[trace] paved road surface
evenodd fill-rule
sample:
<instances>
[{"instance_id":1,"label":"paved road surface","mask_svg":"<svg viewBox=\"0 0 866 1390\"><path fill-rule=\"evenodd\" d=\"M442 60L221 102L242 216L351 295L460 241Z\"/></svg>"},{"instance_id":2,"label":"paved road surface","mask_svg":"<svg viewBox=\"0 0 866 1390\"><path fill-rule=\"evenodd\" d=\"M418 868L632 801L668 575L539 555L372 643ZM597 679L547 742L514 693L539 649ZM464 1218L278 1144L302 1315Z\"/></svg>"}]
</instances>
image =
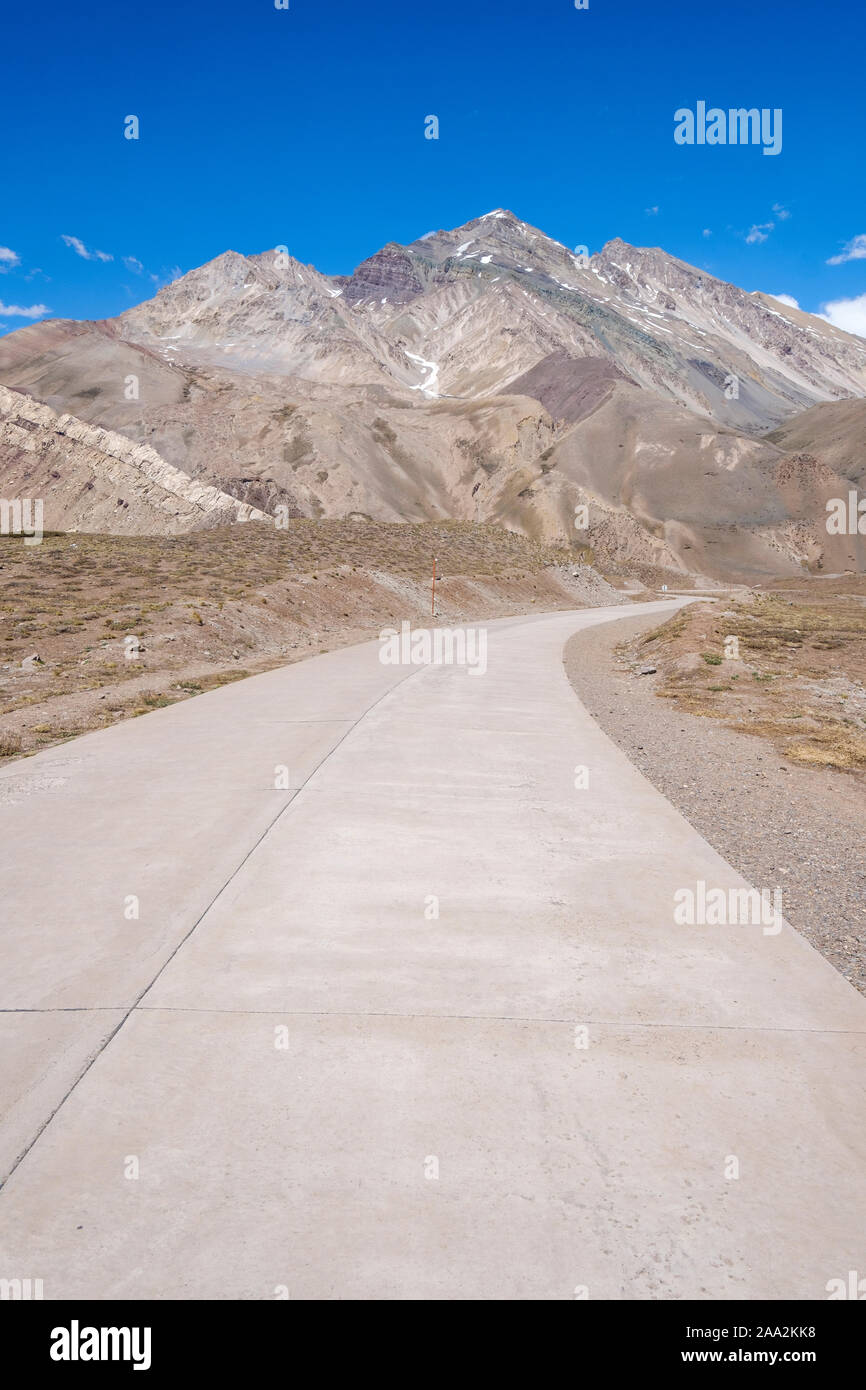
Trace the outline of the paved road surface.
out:
<instances>
[{"instance_id":1,"label":"paved road surface","mask_svg":"<svg viewBox=\"0 0 866 1390\"><path fill-rule=\"evenodd\" d=\"M275 671L41 754L0 772L3 933L0 943L0 1278L43 1278L46 1297L559 1299L731 1297L823 1299L828 1279L864 1272L866 1002L794 931L765 934L760 926L684 926L673 921L674 893L686 887L743 887L742 880L615 748L577 701L562 670L562 647L574 630L634 612L632 606L492 622L486 675L459 667L383 667L374 642ZM575 788L577 766L588 768L589 787Z\"/></svg>"}]
</instances>

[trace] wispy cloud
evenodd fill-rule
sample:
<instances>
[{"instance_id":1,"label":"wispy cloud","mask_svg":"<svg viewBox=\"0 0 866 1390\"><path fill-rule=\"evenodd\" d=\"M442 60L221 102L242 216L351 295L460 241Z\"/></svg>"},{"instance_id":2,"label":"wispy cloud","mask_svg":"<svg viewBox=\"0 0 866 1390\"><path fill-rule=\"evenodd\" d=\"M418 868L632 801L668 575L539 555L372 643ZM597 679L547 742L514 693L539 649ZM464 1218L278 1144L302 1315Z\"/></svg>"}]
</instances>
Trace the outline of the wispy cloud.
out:
<instances>
[{"instance_id":1,"label":"wispy cloud","mask_svg":"<svg viewBox=\"0 0 866 1390\"><path fill-rule=\"evenodd\" d=\"M133 256L123 256L123 265L129 270L138 275L144 273L144 267L141 261L137 258Z\"/></svg>"},{"instance_id":2,"label":"wispy cloud","mask_svg":"<svg viewBox=\"0 0 866 1390\"><path fill-rule=\"evenodd\" d=\"M20 265L20 256L15 251L8 247L0 246L0 272L4 272Z\"/></svg>"},{"instance_id":3,"label":"wispy cloud","mask_svg":"<svg viewBox=\"0 0 866 1390\"><path fill-rule=\"evenodd\" d=\"M781 222L790 218L792 213L782 205L777 203L773 205L772 210Z\"/></svg>"},{"instance_id":4,"label":"wispy cloud","mask_svg":"<svg viewBox=\"0 0 866 1390\"><path fill-rule=\"evenodd\" d=\"M163 270L160 274L150 273L149 277L153 284L160 288L172 283L183 276L184 273L179 266L174 266L169 271Z\"/></svg>"},{"instance_id":5,"label":"wispy cloud","mask_svg":"<svg viewBox=\"0 0 866 1390\"><path fill-rule=\"evenodd\" d=\"M712 234L712 230L708 228L704 228L701 235L705 238L709 238Z\"/></svg>"},{"instance_id":6,"label":"wispy cloud","mask_svg":"<svg viewBox=\"0 0 866 1390\"><path fill-rule=\"evenodd\" d=\"M9 317L19 317L31 319L35 319L44 316L50 312L49 307L43 304L37 304L26 307L15 305L10 305L0 302L0 314Z\"/></svg>"},{"instance_id":7,"label":"wispy cloud","mask_svg":"<svg viewBox=\"0 0 866 1390\"><path fill-rule=\"evenodd\" d=\"M113 255L100 250L89 250L79 238L63 234L60 239L80 257L89 261L97 260L103 262L113 261Z\"/></svg>"},{"instance_id":8,"label":"wispy cloud","mask_svg":"<svg viewBox=\"0 0 866 1390\"><path fill-rule=\"evenodd\" d=\"M836 327L853 334L866 338L866 292L858 297L851 299L842 299L824 304L818 316Z\"/></svg>"},{"instance_id":9,"label":"wispy cloud","mask_svg":"<svg viewBox=\"0 0 866 1390\"><path fill-rule=\"evenodd\" d=\"M853 260L866 259L866 233L856 235L844 248L843 251L827 260L827 265L839 265Z\"/></svg>"},{"instance_id":10,"label":"wispy cloud","mask_svg":"<svg viewBox=\"0 0 866 1390\"><path fill-rule=\"evenodd\" d=\"M774 228L775 223L771 221L761 224L753 225L745 238L747 244L759 244L765 242Z\"/></svg>"},{"instance_id":11,"label":"wispy cloud","mask_svg":"<svg viewBox=\"0 0 866 1390\"><path fill-rule=\"evenodd\" d=\"M644 210L646 215L653 216L659 214L659 206L655 205Z\"/></svg>"}]
</instances>

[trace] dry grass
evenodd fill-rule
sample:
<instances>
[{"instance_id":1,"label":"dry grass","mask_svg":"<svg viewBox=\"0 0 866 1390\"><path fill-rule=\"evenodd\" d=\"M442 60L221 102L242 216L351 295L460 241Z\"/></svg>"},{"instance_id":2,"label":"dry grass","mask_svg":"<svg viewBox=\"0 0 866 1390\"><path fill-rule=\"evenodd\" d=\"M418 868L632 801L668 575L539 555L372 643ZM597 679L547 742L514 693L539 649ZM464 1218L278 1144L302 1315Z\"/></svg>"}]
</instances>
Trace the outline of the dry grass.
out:
<instances>
[{"instance_id":1,"label":"dry grass","mask_svg":"<svg viewBox=\"0 0 866 1390\"><path fill-rule=\"evenodd\" d=\"M498 528L455 522L412 524L297 520L285 530L255 524L202 532L181 538L51 535L38 547L25 547L18 537L0 537L0 664L17 662L60 637L71 639L59 644L63 654L51 672L57 690L67 687L79 654L124 634L146 639L160 615L173 608L173 619L202 628L229 603L268 603L267 587L295 581L318 582L342 566L428 582L435 554L439 577L498 575L518 569L535 572L546 565L569 562L571 555ZM95 672L90 665L88 678L98 686L136 675L135 667L113 662ZM0 712L9 706L0 687Z\"/></svg>"},{"instance_id":2,"label":"dry grass","mask_svg":"<svg viewBox=\"0 0 866 1390\"><path fill-rule=\"evenodd\" d=\"M790 598L780 591L765 591L741 600L691 606L643 637L636 657L656 660L663 677L656 690L688 713L720 720L733 729L767 738L791 760L803 765L855 772L866 769L866 595L861 581L852 576L834 586L818 582L798 586ZM732 637L738 642L739 658L730 659L725 650Z\"/></svg>"},{"instance_id":3,"label":"dry grass","mask_svg":"<svg viewBox=\"0 0 866 1390\"><path fill-rule=\"evenodd\" d=\"M435 554L440 595L452 594L459 607L461 590L483 577L520 611L544 592L548 567L574 563L574 555L499 528L455 522L409 524L296 519L285 529L254 523L175 538L47 534L41 546L25 547L20 537L0 537L0 759L18 756L80 733L208 691L249 674L363 636L406 613L407 594L416 594L414 611L423 611ZM141 654L128 660L127 637L139 638ZM36 652L42 661L29 672L21 664Z\"/></svg>"},{"instance_id":4,"label":"dry grass","mask_svg":"<svg viewBox=\"0 0 866 1390\"><path fill-rule=\"evenodd\" d=\"M833 767L848 770L866 768L866 734L837 727L818 730L805 742L790 742L785 750L788 756L799 763L816 766Z\"/></svg>"}]
</instances>

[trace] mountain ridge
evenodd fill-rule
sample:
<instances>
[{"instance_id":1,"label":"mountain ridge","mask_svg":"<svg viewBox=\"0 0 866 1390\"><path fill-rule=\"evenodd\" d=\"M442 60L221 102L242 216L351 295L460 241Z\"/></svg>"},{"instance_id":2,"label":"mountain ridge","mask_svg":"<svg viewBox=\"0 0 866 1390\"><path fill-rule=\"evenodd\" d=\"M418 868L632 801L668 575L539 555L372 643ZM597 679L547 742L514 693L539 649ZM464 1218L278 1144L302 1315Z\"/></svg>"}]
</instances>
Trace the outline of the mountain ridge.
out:
<instances>
[{"instance_id":1,"label":"mountain ridge","mask_svg":"<svg viewBox=\"0 0 866 1390\"><path fill-rule=\"evenodd\" d=\"M610 563L654 564L711 575L785 573L806 565L859 564L859 542L835 547L821 531L822 488L795 494L781 482L789 422L821 405L823 435L834 434L823 417L866 395L866 342L761 293L741 290L655 248L639 248L615 237L593 255L563 245L502 207L453 229L432 231L405 246L391 241L345 276L326 276L279 247L249 256L229 249L115 318L91 323L47 320L0 339L0 381L79 418L150 446L171 466L251 506L313 517L364 514L382 520L458 519L495 522L538 539L596 545ZM591 527L576 536L573 511L588 503ZM795 429L798 454L808 453L808 439ZM721 542L726 527L733 527L738 543Z\"/></svg>"}]
</instances>

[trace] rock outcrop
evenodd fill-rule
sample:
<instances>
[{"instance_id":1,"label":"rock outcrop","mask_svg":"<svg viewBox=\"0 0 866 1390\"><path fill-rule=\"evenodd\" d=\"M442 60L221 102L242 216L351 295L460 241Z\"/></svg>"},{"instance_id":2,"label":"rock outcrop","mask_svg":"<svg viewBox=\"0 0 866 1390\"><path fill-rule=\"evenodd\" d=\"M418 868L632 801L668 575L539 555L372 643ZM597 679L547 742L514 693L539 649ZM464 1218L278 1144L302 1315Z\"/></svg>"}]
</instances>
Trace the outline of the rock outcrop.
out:
<instances>
[{"instance_id":1,"label":"rock outcrop","mask_svg":"<svg viewBox=\"0 0 866 1390\"><path fill-rule=\"evenodd\" d=\"M30 397L0 386L0 485L4 499L42 499L44 510L43 529L136 534L182 532L266 518L264 513L207 484L199 483L167 462L151 448L104 428L92 426L68 414L60 414Z\"/></svg>"}]
</instances>

